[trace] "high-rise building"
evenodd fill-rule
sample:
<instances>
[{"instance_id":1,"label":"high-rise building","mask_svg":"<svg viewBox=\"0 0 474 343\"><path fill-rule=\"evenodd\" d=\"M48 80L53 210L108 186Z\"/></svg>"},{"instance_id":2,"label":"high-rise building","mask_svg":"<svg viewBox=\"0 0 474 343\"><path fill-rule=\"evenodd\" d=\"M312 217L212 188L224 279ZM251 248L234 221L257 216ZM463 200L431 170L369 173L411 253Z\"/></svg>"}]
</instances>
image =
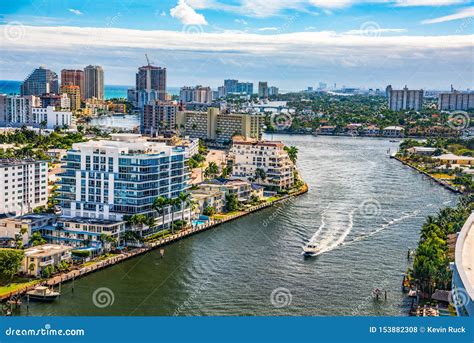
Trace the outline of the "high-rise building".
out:
<instances>
[{"instance_id":1,"label":"high-rise building","mask_svg":"<svg viewBox=\"0 0 474 343\"><path fill-rule=\"evenodd\" d=\"M224 85L226 93L226 95L229 94L235 93L237 92L237 88L238 80L232 79L226 79L228 80L224 80Z\"/></svg>"},{"instance_id":2,"label":"high-rise building","mask_svg":"<svg viewBox=\"0 0 474 343\"><path fill-rule=\"evenodd\" d=\"M74 70L64 69L62 70L61 71L61 86L78 86L80 89L80 97L83 101L85 99L85 95L84 90L85 92L84 79L84 71L82 70Z\"/></svg>"},{"instance_id":3,"label":"high-rise building","mask_svg":"<svg viewBox=\"0 0 474 343\"><path fill-rule=\"evenodd\" d=\"M238 82L237 85L237 93L241 94L245 94L251 96L253 93L253 83L249 82Z\"/></svg>"},{"instance_id":4,"label":"high-rise building","mask_svg":"<svg viewBox=\"0 0 474 343\"><path fill-rule=\"evenodd\" d=\"M48 164L44 161L38 161L27 159L23 160L11 159L0 159L0 188L3 192L0 192L0 214L13 213L18 215L30 212L37 207L46 205L48 198Z\"/></svg>"},{"instance_id":5,"label":"high-rise building","mask_svg":"<svg viewBox=\"0 0 474 343\"><path fill-rule=\"evenodd\" d=\"M177 198L181 192L187 192L189 187L185 148L168 146L164 143L150 142L140 135L126 134L114 134L110 140L91 141L73 144L65 159L64 172L59 175L61 179L58 197L62 211L64 217L84 217L108 220L123 220L125 216L136 214L156 215L152 206L155 198L161 196L171 199ZM181 219L181 211L175 210L176 215L170 215L171 208L165 209L164 224L161 215L157 216L156 227L162 227L168 225L173 220ZM185 218L189 220L189 209L185 209Z\"/></svg>"},{"instance_id":6,"label":"high-rise building","mask_svg":"<svg viewBox=\"0 0 474 343\"><path fill-rule=\"evenodd\" d=\"M234 135L241 135L248 138L261 138L264 122L264 117L259 115L254 115L243 113L236 113L230 114L220 113L219 109L211 107L207 112L191 111L178 111L176 118L176 125L180 128L184 128L184 133L190 137L211 140L220 143L229 143Z\"/></svg>"},{"instance_id":7,"label":"high-rise building","mask_svg":"<svg viewBox=\"0 0 474 343\"><path fill-rule=\"evenodd\" d=\"M268 95L271 96L275 96L279 94L279 88L274 86L272 86L268 88Z\"/></svg>"},{"instance_id":8,"label":"high-rise building","mask_svg":"<svg viewBox=\"0 0 474 343\"><path fill-rule=\"evenodd\" d=\"M27 96L28 95L34 95L38 96L49 93L58 93L58 79L57 74L50 70L43 67L39 67L32 72L24 81L21 86L21 95Z\"/></svg>"},{"instance_id":9,"label":"high-rise building","mask_svg":"<svg viewBox=\"0 0 474 343\"><path fill-rule=\"evenodd\" d=\"M139 67L136 77L136 92L152 92L156 93L156 100L166 101L166 83L167 75L166 68L163 68L150 65Z\"/></svg>"},{"instance_id":10,"label":"high-rise building","mask_svg":"<svg viewBox=\"0 0 474 343\"><path fill-rule=\"evenodd\" d=\"M35 96L2 95L0 95L0 125L15 125L32 124L31 112L33 107L37 107L41 106L40 99Z\"/></svg>"},{"instance_id":11,"label":"high-rise building","mask_svg":"<svg viewBox=\"0 0 474 343\"><path fill-rule=\"evenodd\" d=\"M474 93L468 92L461 92L454 90L451 86L451 92L440 93L438 101L438 109L445 111L454 111L459 110L466 111L474 108Z\"/></svg>"},{"instance_id":12,"label":"high-rise building","mask_svg":"<svg viewBox=\"0 0 474 343\"><path fill-rule=\"evenodd\" d=\"M211 88L198 85L199 86L193 87L182 87L180 91L180 101L185 104L188 103L198 103L207 104L212 102L213 98L213 93Z\"/></svg>"},{"instance_id":13,"label":"high-rise building","mask_svg":"<svg viewBox=\"0 0 474 343\"><path fill-rule=\"evenodd\" d=\"M65 85L61 86L60 91L62 94L66 94L70 101L70 109L73 111L80 109L81 105L81 96L80 87L75 85Z\"/></svg>"},{"instance_id":14,"label":"high-rise building","mask_svg":"<svg viewBox=\"0 0 474 343\"><path fill-rule=\"evenodd\" d=\"M412 110L419 111L422 109L423 99L423 90L409 90L405 85L405 88L401 90L393 90L390 84L386 89L386 93L388 100L388 107L393 111Z\"/></svg>"},{"instance_id":15,"label":"high-rise building","mask_svg":"<svg viewBox=\"0 0 474 343\"><path fill-rule=\"evenodd\" d=\"M31 113L31 120L30 124L36 127L41 127L43 126L48 129L62 128L71 126L72 122L72 112L68 111L57 111L53 106L49 106L45 108L39 107L33 107Z\"/></svg>"},{"instance_id":16,"label":"high-rise building","mask_svg":"<svg viewBox=\"0 0 474 343\"><path fill-rule=\"evenodd\" d=\"M104 99L104 72L102 66L94 66L90 65L84 68L84 96L86 99L95 98L102 100Z\"/></svg>"},{"instance_id":17,"label":"high-rise building","mask_svg":"<svg viewBox=\"0 0 474 343\"><path fill-rule=\"evenodd\" d=\"M179 108L178 104L168 103L164 103L158 102L154 104L149 104L144 106L142 118L141 123L141 133L146 134L155 135L160 131L164 129L172 130L175 129L176 121L176 114Z\"/></svg>"},{"instance_id":18,"label":"high-rise building","mask_svg":"<svg viewBox=\"0 0 474 343\"><path fill-rule=\"evenodd\" d=\"M258 85L258 94L259 98L268 98L269 95L268 90L268 84L269 83L260 81Z\"/></svg>"},{"instance_id":19,"label":"high-rise building","mask_svg":"<svg viewBox=\"0 0 474 343\"><path fill-rule=\"evenodd\" d=\"M253 83L249 82L239 82L238 80L232 79L226 79L228 80L224 80L224 86L222 89L218 89L219 95L219 97L223 97L227 95L234 94L243 94L250 95L250 97L253 93Z\"/></svg>"}]
</instances>

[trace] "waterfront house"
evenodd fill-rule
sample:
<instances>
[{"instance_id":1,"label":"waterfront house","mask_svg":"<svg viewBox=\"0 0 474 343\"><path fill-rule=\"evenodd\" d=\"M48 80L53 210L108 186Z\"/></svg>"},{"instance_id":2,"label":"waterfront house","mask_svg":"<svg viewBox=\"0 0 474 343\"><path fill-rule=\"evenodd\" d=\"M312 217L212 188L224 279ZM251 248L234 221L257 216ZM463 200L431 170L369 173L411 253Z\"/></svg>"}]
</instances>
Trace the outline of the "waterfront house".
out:
<instances>
[{"instance_id":1,"label":"waterfront house","mask_svg":"<svg viewBox=\"0 0 474 343\"><path fill-rule=\"evenodd\" d=\"M383 136L388 137L402 137L403 135L404 128L399 126L388 126L383 129Z\"/></svg>"},{"instance_id":2,"label":"waterfront house","mask_svg":"<svg viewBox=\"0 0 474 343\"><path fill-rule=\"evenodd\" d=\"M225 193L222 189L216 188L199 188L190 192L192 201L197 205L198 211L201 215L206 207L213 207L216 211L218 213L224 212L225 208Z\"/></svg>"},{"instance_id":3,"label":"waterfront house","mask_svg":"<svg viewBox=\"0 0 474 343\"><path fill-rule=\"evenodd\" d=\"M30 276L39 277L47 266L58 267L62 261L71 262L71 252L73 248L65 245L50 244L46 244L29 248L25 250L25 255L21 266L20 271Z\"/></svg>"},{"instance_id":4,"label":"waterfront house","mask_svg":"<svg viewBox=\"0 0 474 343\"><path fill-rule=\"evenodd\" d=\"M23 245L27 245L33 232L43 227L48 225L52 225L55 221L55 216L51 214L28 214L22 216L14 217L10 217L4 218L0 220L0 237L6 240L7 238L16 240L19 238Z\"/></svg>"},{"instance_id":5,"label":"waterfront house","mask_svg":"<svg viewBox=\"0 0 474 343\"><path fill-rule=\"evenodd\" d=\"M237 197L239 202L245 202L249 200L251 195L252 189L250 182L238 179L234 179L216 178L217 179L208 180L201 183L199 187L202 189L213 189L211 188L223 190L225 194L235 194Z\"/></svg>"},{"instance_id":6,"label":"waterfront house","mask_svg":"<svg viewBox=\"0 0 474 343\"><path fill-rule=\"evenodd\" d=\"M100 236L104 234L110 236L118 243L121 237L125 231L126 225L125 221L110 220L78 217L73 218L65 217L59 217L56 223L50 225L46 225L38 228L33 231L39 231L48 242L58 244L65 244L74 247L89 247L98 252L101 252L103 248L103 243Z\"/></svg>"},{"instance_id":7,"label":"waterfront house","mask_svg":"<svg viewBox=\"0 0 474 343\"><path fill-rule=\"evenodd\" d=\"M369 125L369 126L363 128L362 131L362 132L364 136L376 136L380 135L380 130L377 126L373 125Z\"/></svg>"},{"instance_id":8,"label":"waterfront house","mask_svg":"<svg viewBox=\"0 0 474 343\"><path fill-rule=\"evenodd\" d=\"M427 147L413 147L406 150L411 154L422 155L426 156L430 156L434 154L437 150L437 148Z\"/></svg>"},{"instance_id":9,"label":"waterfront house","mask_svg":"<svg viewBox=\"0 0 474 343\"><path fill-rule=\"evenodd\" d=\"M459 156L454 154L448 153L450 154L444 154L439 156L435 156L434 158L440 161L441 164L460 165L470 166L474 166L474 157L466 156Z\"/></svg>"},{"instance_id":10,"label":"waterfront house","mask_svg":"<svg viewBox=\"0 0 474 343\"><path fill-rule=\"evenodd\" d=\"M326 125L327 126L322 126L317 129L317 134L324 135L333 135L335 132L336 126L332 126Z\"/></svg>"}]
</instances>

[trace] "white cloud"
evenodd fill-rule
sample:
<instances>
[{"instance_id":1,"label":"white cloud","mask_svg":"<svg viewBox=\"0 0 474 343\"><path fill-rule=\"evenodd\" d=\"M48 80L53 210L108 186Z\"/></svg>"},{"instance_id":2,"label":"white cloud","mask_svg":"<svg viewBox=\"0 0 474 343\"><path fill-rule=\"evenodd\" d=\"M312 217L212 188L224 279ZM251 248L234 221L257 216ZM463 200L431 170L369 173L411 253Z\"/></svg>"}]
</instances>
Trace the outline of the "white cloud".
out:
<instances>
[{"instance_id":1,"label":"white cloud","mask_svg":"<svg viewBox=\"0 0 474 343\"><path fill-rule=\"evenodd\" d=\"M258 31L278 31L278 28L276 27L261 27L263 28L258 28Z\"/></svg>"},{"instance_id":2,"label":"white cloud","mask_svg":"<svg viewBox=\"0 0 474 343\"><path fill-rule=\"evenodd\" d=\"M390 29L392 28L370 28L370 33L374 34L391 33L399 33L406 32L406 29L398 28ZM362 29L358 29L356 30L352 30L345 32L344 33L344 34L351 35L362 35L367 33L367 30Z\"/></svg>"},{"instance_id":3,"label":"white cloud","mask_svg":"<svg viewBox=\"0 0 474 343\"><path fill-rule=\"evenodd\" d=\"M164 11L163 10L160 14L160 16L164 17L167 16L166 12Z\"/></svg>"},{"instance_id":4,"label":"white cloud","mask_svg":"<svg viewBox=\"0 0 474 343\"><path fill-rule=\"evenodd\" d=\"M189 25L207 25L207 21L203 15L198 13L184 0L179 0L178 5L170 10L170 15L174 18L180 20L182 24Z\"/></svg>"},{"instance_id":5,"label":"white cloud","mask_svg":"<svg viewBox=\"0 0 474 343\"><path fill-rule=\"evenodd\" d=\"M430 24L441 23L456 20L472 17L474 17L474 7L470 7L461 10L453 14L436 18L430 19L429 19L422 21L422 24Z\"/></svg>"},{"instance_id":6,"label":"white cloud","mask_svg":"<svg viewBox=\"0 0 474 343\"><path fill-rule=\"evenodd\" d=\"M401 7L423 6L434 6L432 7L441 6L445 6L456 5L466 3L470 0L395 0L395 5Z\"/></svg>"},{"instance_id":7,"label":"white cloud","mask_svg":"<svg viewBox=\"0 0 474 343\"><path fill-rule=\"evenodd\" d=\"M68 11L76 15L83 15L83 14L80 10L76 9L73 9L71 8L67 10L70 10Z\"/></svg>"},{"instance_id":8,"label":"white cloud","mask_svg":"<svg viewBox=\"0 0 474 343\"><path fill-rule=\"evenodd\" d=\"M210 9L227 11L253 17L272 17L280 14L285 10L309 11L313 7L322 9L325 14L331 14L333 10L338 10L361 4L383 4L400 7L423 6L446 6L467 3L471 0L237 0L235 5L230 5L218 0L187 0L188 5L196 9Z\"/></svg>"},{"instance_id":9,"label":"white cloud","mask_svg":"<svg viewBox=\"0 0 474 343\"><path fill-rule=\"evenodd\" d=\"M247 26L248 24L248 22L242 19L235 19L234 21L235 23Z\"/></svg>"},{"instance_id":10,"label":"white cloud","mask_svg":"<svg viewBox=\"0 0 474 343\"><path fill-rule=\"evenodd\" d=\"M0 79L22 79L37 65L44 64L55 70L75 67L90 63L103 65L108 83L132 84L136 69L143 61L143 55L146 51L156 64L168 67L171 85L180 85L188 83L191 74L195 83L219 84L224 77L251 79L279 77L282 83L290 87L296 84L305 83L314 76L347 84L360 84L364 82L397 83L406 83L406 79L413 77L421 87L431 81L436 86L455 81L467 88L473 86L469 76L472 72L472 43L474 35L425 36L391 35L372 36L340 34L332 31L299 32L267 35L244 32L232 32L187 34L186 32L157 30L151 31L115 28L24 26L25 34L22 40L13 40L4 35L0 35L1 56L0 61ZM430 65L425 75L415 77L417 67ZM452 73L453 68L459 68L459 75L466 75L464 79ZM5 25L0 25L0 31L5 31ZM370 76L372 80L364 81Z\"/></svg>"}]
</instances>

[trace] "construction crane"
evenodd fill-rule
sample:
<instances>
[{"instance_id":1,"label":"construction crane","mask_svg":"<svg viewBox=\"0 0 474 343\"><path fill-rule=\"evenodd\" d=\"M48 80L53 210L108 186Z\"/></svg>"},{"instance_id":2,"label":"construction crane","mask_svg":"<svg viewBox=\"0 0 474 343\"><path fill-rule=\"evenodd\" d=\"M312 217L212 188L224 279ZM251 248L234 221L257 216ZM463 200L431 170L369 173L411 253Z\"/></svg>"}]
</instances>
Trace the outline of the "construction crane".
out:
<instances>
[{"instance_id":1,"label":"construction crane","mask_svg":"<svg viewBox=\"0 0 474 343\"><path fill-rule=\"evenodd\" d=\"M145 52L145 55L147 62L148 65L150 68L151 64L147 54Z\"/></svg>"}]
</instances>

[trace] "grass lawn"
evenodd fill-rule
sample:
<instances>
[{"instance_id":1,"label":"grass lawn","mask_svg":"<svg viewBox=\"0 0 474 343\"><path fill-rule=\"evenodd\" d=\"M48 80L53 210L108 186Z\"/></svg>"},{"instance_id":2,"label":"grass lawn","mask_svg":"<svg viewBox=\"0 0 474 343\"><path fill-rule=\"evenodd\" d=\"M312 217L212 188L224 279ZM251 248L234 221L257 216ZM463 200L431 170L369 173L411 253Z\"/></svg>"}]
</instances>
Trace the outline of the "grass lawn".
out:
<instances>
[{"instance_id":1,"label":"grass lawn","mask_svg":"<svg viewBox=\"0 0 474 343\"><path fill-rule=\"evenodd\" d=\"M15 277L14 278L10 284L6 285L0 285L0 296L3 296L20 289L34 285L34 284L39 282L40 280L37 279L30 281L31 279L27 278Z\"/></svg>"},{"instance_id":2,"label":"grass lawn","mask_svg":"<svg viewBox=\"0 0 474 343\"><path fill-rule=\"evenodd\" d=\"M451 180L455 178L455 177L456 176L447 174L439 173L435 173L437 174L432 174L430 175L436 178L441 179Z\"/></svg>"}]
</instances>

